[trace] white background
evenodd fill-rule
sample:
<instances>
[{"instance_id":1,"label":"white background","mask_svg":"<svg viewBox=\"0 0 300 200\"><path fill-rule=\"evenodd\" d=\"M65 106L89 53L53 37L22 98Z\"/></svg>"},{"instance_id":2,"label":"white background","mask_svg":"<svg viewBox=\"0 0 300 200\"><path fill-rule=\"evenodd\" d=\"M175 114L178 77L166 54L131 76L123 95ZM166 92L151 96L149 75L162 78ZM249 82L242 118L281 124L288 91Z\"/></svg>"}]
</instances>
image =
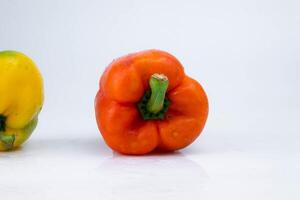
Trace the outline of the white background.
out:
<instances>
[{"instance_id":1,"label":"white background","mask_svg":"<svg viewBox=\"0 0 300 200\"><path fill-rule=\"evenodd\" d=\"M300 96L299 66L300 62L300 1L285 0L229 1L216 0L208 1L160 1L156 0L146 1L83 1L0 0L0 50L12 49L23 52L34 60L43 74L45 86L45 102L38 127L29 141L19 150L7 153L0 153L0 198L9 200L62 199L131 199L273 199L300 199L300 134L299 130ZM168 51L177 57L185 67L186 73L198 80L206 90L210 101L210 113L206 127L199 139L186 149L172 154L137 157L120 155L112 152L103 142L96 125L93 104L100 76L106 66L115 58L129 53L152 48Z\"/></svg>"}]
</instances>

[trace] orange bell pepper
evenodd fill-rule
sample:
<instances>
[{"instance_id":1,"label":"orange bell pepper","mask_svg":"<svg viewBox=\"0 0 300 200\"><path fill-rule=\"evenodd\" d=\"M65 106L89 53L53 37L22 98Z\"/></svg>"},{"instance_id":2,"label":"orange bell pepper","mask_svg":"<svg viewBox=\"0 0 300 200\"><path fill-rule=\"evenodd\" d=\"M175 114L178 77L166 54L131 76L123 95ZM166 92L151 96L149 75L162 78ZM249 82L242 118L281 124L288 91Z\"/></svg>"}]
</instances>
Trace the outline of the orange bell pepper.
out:
<instances>
[{"instance_id":1,"label":"orange bell pepper","mask_svg":"<svg viewBox=\"0 0 300 200\"><path fill-rule=\"evenodd\" d=\"M100 80L100 88L95 99L95 108L97 123L100 131L106 143L115 151L126 154L145 154L157 149L172 151L180 149L185 147L192 143L200 134L205 124L208 114L208 99L203 89L199 83L186 75L180 62L173 56L165 52L157 50L149 50L131 54L114 60L106 69Z\"/></svg>"}]
</instances>

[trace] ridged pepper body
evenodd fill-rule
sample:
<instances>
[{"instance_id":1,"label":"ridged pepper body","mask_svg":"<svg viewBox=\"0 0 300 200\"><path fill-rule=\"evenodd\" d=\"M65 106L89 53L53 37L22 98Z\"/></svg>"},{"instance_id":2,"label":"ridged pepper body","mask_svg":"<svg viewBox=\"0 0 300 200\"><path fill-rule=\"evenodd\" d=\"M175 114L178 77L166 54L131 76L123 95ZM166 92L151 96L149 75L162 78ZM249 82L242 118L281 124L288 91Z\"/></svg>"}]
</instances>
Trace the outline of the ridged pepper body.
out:
<instances>
[{"instance_id":1,"label":"ridged pepper body","mask_svg":"<svg viewBox=\"0 0 300 200\"><path fill-rule=\"evenodd\" d=\"M32 60L24 54L13 51L2 51L0 54L0 151L10 150L19 146L27 140L37 125L38 115L42 107L44 98L43 93L43 82L42 77L38 69Z\"/></svg>"},{"instance_id":2,"label":"ridged pepper body","mask_svg":"<svg viewBox=\"0 0 300 200\"><path fill-rule=\"evenodd\" d=\"M128 154L145 154L150 152L157 148L168 151L174 151L185 147L192 143L199 135L204 127L208 114L208 99L203 89L199 83L186 75L180 62L173 56L168 53L157 50L150 50L128 55L115 60L107 67L100 80L100 87L95 100L95 108L97 123L100 131L106 143L113 149L121 153ZM150 85L153 80L161 81L166 83L167 88L163 93L162 86L158 86L157 92ZM143 105L143 98L153 99L154 102ZM161 106L155 103L156 99L161 99L163 94L166 101L160 101ZM145 94L150 91L150 95L156 92L156 96L150 98ZM161 110L155 111L157 106ZM151 104L156 104L155 109Z\"/></svg>"}]
</instances>

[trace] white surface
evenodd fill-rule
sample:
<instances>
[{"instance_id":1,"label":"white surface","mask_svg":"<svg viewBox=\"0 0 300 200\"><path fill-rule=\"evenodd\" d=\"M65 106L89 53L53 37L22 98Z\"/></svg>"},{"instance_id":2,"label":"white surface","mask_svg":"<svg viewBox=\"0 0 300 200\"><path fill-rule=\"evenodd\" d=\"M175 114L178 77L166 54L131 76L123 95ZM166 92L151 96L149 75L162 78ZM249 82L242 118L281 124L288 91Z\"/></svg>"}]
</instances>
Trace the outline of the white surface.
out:
<instances>
[{"instance_id":1,"label":"white surface","mask_svg":"<svg viewBox=\"0 0 300 200\"><path fill-rule=\"evenodd\" d=\"M268 0L256 1L215 0L211 1L110 1L76 1L0 0L0 49L12 49L21 51L33 58L41 70L44 77L46 99L37 130L21 150L8 153L0 153L0 199L60 199L64 198L81 199L182 199L188 197L192 199L299 199L300 195L300 146L299 123L300 81L299 76L300 54L300 2L295 0L281 1ZM128 157L114 154L102 143L95 123L93 103L98 86L99 77L107 64L113 59L128 53L151 48L166 50L175 55L185 67L186 73L199 80L206 90L210 100L210 113L208 122L203 134L192 146L178 153L166 155L154 155L142 157Z\"/></svg>"},{"instance_id":2,"label":"white surface","mask_svg":"<svg viewBox=\"0 0 300 200\"><path fill-rule=\"evenodd\" d=\"M1 179L0 188L1 199L20 199L24 200L41 199L128 199L132 200L147 199L243 199L247 200L260 199L299 199L299 157L299 143L291 145L284 135L276 141L261 137L242 138L238 136L217 136L208 132L191 147L178 153L162 155L134 156L123 156L112 152L96 138L85 139L80 137L69 140L62 139L30 140L25 147L15 152L1 154L0 165L0 175Z\"/></svg>"}]
</instances>

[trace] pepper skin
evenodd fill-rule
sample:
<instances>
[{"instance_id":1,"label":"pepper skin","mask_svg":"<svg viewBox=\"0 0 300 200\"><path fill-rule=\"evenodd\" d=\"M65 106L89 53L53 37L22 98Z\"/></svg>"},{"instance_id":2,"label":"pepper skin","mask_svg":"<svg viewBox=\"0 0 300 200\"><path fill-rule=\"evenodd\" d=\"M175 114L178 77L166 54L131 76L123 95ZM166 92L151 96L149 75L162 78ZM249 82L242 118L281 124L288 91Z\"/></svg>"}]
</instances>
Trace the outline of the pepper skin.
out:
<instances>
[{"instance_id":1,"label":"pepper skin","mask_svg":"<svg viewBox=\"0 0 300 200\"><path fill-rule=\"evenodd\" d=\"M21 53L13 51L2 51L0 54L0 151L5 151L13 149L19 146L27 140L37 125L38 115L42 107L43 101L43 82L41 74L31 59Z\"/></svg>"},{"instance_id":2,"label":"pepper skin","mask_svg":"<svg viewBox=\"0 0 300 200\"><path fill-rule=\"evenodd\" d=\"M167 151L172 151L184 148L193 142L200 134L205 124L208 114L208 99L203 89L199 83L186 75L182 66L178 60L173 56L165 52L157 50L149 50L128 55L114 60L106 69L100 80L100 88L95 99L95 110L98 127L106 143L114 150L121 153L137 155L146 154L156 149Z\"/></svg>"}]
</instances>

